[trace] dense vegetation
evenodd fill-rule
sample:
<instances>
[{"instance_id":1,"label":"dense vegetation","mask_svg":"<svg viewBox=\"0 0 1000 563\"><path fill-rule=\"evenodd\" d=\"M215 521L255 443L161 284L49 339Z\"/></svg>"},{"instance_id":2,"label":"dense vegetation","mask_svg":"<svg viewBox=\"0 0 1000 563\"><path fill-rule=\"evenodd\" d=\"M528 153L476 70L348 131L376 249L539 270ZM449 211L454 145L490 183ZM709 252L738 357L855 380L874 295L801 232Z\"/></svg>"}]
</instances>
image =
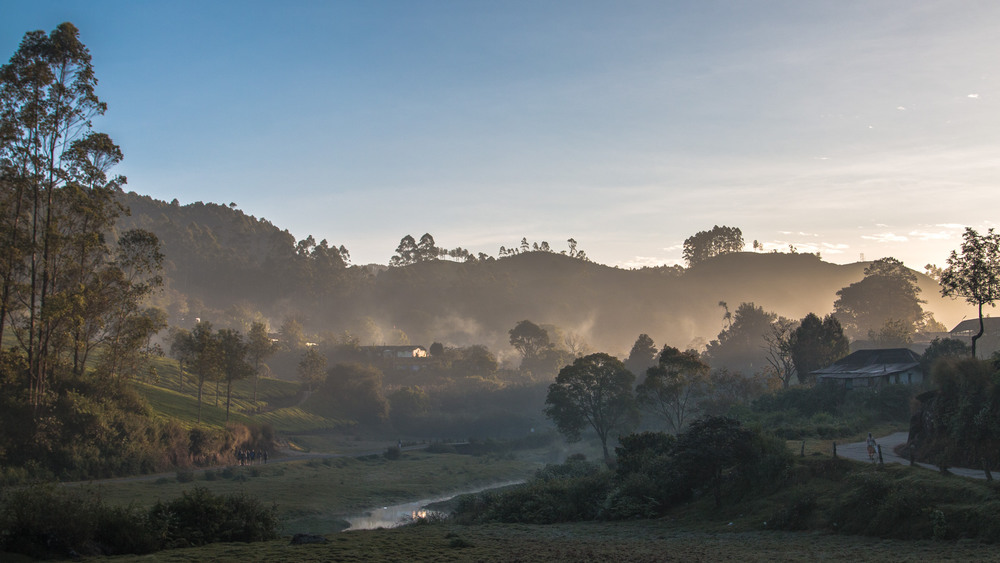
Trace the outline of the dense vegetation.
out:
<instances>
[{"instance_id":1,"label":"dense vegetation","mask_svg":"<svg viewBox=\"0 0 1000 563\"><path fill-rule=\"evenodd\" d=\"M688 526L697 527L700 520L738 519L756 529L777 530L813 530L911 540L924 538L951 539L970 538L990 542L1000 541L1000 529L993 514L1000 505L1000 496L993 485L955 480L925 470L863 464L818 454L810 458L793 458L783 442L728 418L708 418L699 420L678 437L650 432L622 437L615 470L577 458L539 470L531 481L522 486L460 497L453 511L455 521L469 525L493 522L531 524L648 518L667 516L686 518Z\"/></svg>"},{"instance_id":2,"label":"dense vegetation","mask_svg":"<svg viewBox=\"0 0 1000 563\"><path fill-rule=\"evenodd\" d=\"M170 502L157 503L148 510L132 505L126 507L111 505L94 494L45 486L34 486L8 492L0 505L0 550L38 557L78 557L82 555L111 555L127 553L147 553L159 550L218 542L251 542L277 538L278 522L276 506L266 506L256 499L243 494L217 495L199 487Z\"/></svg>"}]
</instances>

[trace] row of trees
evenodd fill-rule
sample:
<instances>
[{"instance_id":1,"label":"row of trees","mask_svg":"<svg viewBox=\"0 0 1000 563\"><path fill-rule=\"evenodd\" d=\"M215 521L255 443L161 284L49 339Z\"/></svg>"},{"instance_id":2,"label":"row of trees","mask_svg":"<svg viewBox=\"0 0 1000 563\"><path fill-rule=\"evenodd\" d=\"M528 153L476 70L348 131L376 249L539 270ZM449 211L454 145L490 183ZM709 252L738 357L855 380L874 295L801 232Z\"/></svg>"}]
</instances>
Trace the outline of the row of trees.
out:
<instances>
[{"instance_id":1,"label":"row of trees","mask_svg":"<svg viewBox=\"0 0 1000 563\"><path fill-rule=\"evenodd\" d=\"M693 350L682 351L665 345L653 365L644 371L644 380L636 386L636 375L622 361L605 353L596 353L577 358L558 372L555 382L548 387L545 413L556 425L559 431L571 440L579 439L582 431L589 428L595 432L601 442L605 460L610 461L607 443L613 433L627 433L637 426L643 412L651 414L675 434L683 431L691 420L701 415L722 415L734 405L748 401L766 390L760 379L749 377L723 369L714 371L700 354Z\"/></svg>"},{"instance_id":2,"label":"row of trees","mask_svg":"<svg viewBox=\"0 0 1000 563\"><path fill-rule=\"evenodd\" d=\"M184 378L186 369L192 373L197 390L198 412L198 422L201 422L201 412L203 387L208 380L226 384L226 418L228 422L231 405L233 383L254 376L253 402L257 401L257 382L265 360L275 352L275 347L268 336L264 323L254 323L245 338L238 330L225 328L214 331L211 322L203 321L197 324L193 330L177 329L173 330L170 337L170 354L178 360L180 369L180 384L183 391Z\"/></svg>"},{"instance_id":3,"label":"row of trees","mask_svg":"<svg viewBox=\"0 0 1000 563\"><path fill-rule=\"evenodd\" d=\"M463 248L447 249L437 246L433 236L426 232L417 242L412 235L405 235L401 240L389 262L390 267L399 267L427 261L437 260L442 257L448 257L456 261L471 262L486 262L495 259L485 253L474 254ZM516 247L509 247L501 246L498 255L502 258L529 252L554 252L547 241L543 241L530 244L526 238L522 238L520 245ZM571 237L568 241L568 250L561 253L587 262L588 259L585 251L578 249L576 240Z\"/></svg>"},{"instance_id":4,"label":"row of trees","mask_svg":"<svg viewBox=\"0 0 1000 563\"><path fill-rule=\"evenodd\" d=\"M60 374L82 375L90 364L95 350L100 350L99 371L109 376L129 375L134 355L162 325L152 313L143 314L143 302L163 284L159 272L163 259L155 234L135 229L111 238L117 218L125 211L116 199L126 178L110 175L110 170L123 159L122 150L105 134L93 131L90 119L105 112L106 106L95 93L96 80L89 52L72 23L63 23L48 35L39 30L27 33L9 63L0 68L0 293L0 342L13 344L26 359L24 383L36 417L41 416L43 404L50 400Z\"/></svg>"}]
</instances>

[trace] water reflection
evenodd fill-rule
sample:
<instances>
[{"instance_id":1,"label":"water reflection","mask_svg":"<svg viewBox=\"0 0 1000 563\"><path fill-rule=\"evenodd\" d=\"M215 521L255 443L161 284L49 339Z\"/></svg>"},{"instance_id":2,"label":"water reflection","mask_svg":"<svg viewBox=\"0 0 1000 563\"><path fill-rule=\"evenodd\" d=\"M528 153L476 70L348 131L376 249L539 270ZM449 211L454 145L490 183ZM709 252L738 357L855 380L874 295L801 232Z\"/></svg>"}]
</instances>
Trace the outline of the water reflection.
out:
<instances>
[{"instance_id":1,"label":"water reflection","mask_svg":"<svg viewBox=\"0 0 1000 563\"><path fill-rule=\"evenodd\" d=\"M351 525L344 530L367 530L380 528L390 528L409 523L415 520L436 516L446 516L444 512L429 510L426 506L434 503L449 500L459 495L477 493L485 490L522 483L525 481L512 481L510 482L461 491L438 497L428 498L406 503L373 508L361 514L353 515L343 518Z\"/></svg>"},{"instance_id":2,"label":"water reflection","mask_svg":"<svg viewBox=\"0 0 1000 563\"><path fill-rule=\"evenodd\" d=\"M347 530L367 530L379 528L389 528L436 515L443 515L443 513L425 508L426 505L439 501L448 500L451 496L437 498L425 499L413 502L376 508L368 511L363 514L350 516L344 519L350 524Z\"/></svg>"}]
</instances>

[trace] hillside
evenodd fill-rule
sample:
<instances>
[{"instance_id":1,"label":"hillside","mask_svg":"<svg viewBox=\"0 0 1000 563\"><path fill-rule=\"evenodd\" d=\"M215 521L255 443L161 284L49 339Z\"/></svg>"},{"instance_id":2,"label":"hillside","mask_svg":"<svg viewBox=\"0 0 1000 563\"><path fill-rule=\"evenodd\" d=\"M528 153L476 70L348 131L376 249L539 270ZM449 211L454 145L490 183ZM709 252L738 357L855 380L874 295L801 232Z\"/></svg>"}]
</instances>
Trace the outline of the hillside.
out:
<instances>
[{"instance_id":1,"label":"hillside","mask_svg":"<svg viewBox=\"0 0 1000 563\"><path fill-rule=\"evenodd\" d=\"M625 354L639 333L648 333L658 345L691 346L714 338L722 326L721 300L733 307L744 301L752 301L768 310L797 320L809 312L824 314L832 311L837 290L861 279L865 263L835 265L808 254L738 253L713 258L676 276L656 270L623 270L548 252L533 252L470 264L441 260L388 269L345 265L332 242L328 247L311 241L296 242L288 231L224 205L197 203L182 206L158 201L131 193L123 198L133 213L120 221L119 228L140 226L159 235L167 258L167 291L157 304L170 312L172 324L189 326L195 317L211 320L217 326L241 326L249 317L266 318L275 330L286 317L299 317L308 332L321 337L349 332L365 343L393 342L401 329L412 343L428 345L436 340L449 345L485 344L502 356L511 353L506 332L523 318L581 336L592 349ZM940 298L935 281L918 273L926 308L949 328L973 311L962 303Z\"/></svg>"}]
</instances>

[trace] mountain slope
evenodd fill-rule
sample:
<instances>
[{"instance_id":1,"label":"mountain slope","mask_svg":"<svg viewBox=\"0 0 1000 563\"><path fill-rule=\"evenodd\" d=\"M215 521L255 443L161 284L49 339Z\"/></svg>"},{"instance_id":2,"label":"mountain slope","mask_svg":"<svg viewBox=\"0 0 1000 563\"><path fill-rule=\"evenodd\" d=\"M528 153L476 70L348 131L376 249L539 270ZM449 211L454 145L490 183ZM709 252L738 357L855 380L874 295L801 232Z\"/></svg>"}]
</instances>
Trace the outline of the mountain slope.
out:
<instances>
[{"instance_id":1,"label":"mountain slope","mask_svg":"<svg viewBox=\"0 0 1000 563\"><path fill-rule=\"evenodd\" d=\"M161 238L167 258L168 291L160 304L170 312L172 324L190 325L197 316L220 326L241 326L251 314L269 319L273 330L288 316L299 318L308 332L318 335L351 332L364 344L391 343L402 330L412 343L427 345L436 340L451 345L485 344L500 355L512 353L507 333L520 319L553 326L582 337L593 349L624 355L640 333L648 333L657 344L684 347L713 339L722 327L722 300L733 310L742 301L752 301L770 311L798 320L809 312L831 313L837 290L862 279L865 263L835 265L808 254L738 253L712 258L678 275L656 270L623 270L547 252L530 252L495 260L467 264L441 260L394 268L348 267L317 245L304 247L287 231L228 206L198 203L182 206L128 193L123 199L133 213L119 222L119 229L137 226L151 230ZM963 303L941 299L935 281L918 273L926 308L949 328L971 312Z\"/></svg>"}]
</instances>

